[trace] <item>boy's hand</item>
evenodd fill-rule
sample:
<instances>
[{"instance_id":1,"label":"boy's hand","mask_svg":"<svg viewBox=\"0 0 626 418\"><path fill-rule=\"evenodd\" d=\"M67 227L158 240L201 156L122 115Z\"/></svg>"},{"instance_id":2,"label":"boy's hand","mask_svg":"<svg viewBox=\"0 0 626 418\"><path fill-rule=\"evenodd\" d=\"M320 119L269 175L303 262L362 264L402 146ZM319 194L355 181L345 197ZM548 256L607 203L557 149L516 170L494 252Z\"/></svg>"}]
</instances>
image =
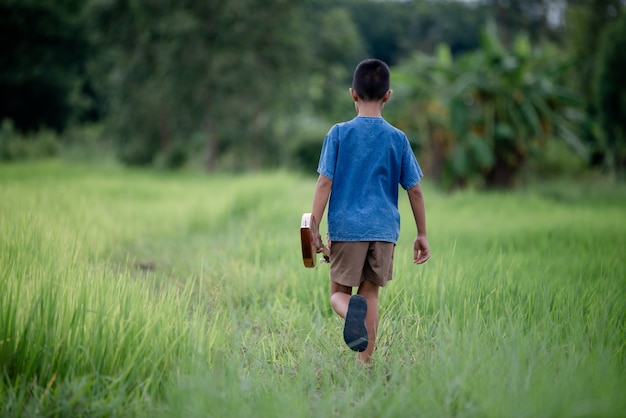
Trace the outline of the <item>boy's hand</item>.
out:
<instances>
[{"instance_id":1,"label":"boy's hand","mask_svg":"<svg viewBox=\"0 0 626 418\"><path fill-rule=\"evenodd\" d=\"M317 233L311 234L311 242L317 253L319 253L323 251L324 247L322 240L321 235L319 232L315 232Z\"/></svg>"},{"instance_id":2,"label":"boy's hand","mask_svg":"<svg viewBox=\"0 0 626 418\"><path fill-rule=\"evenodd\" d=\"M414 264L422 264L428 260L430 256L430 251L428 242L425 236L418 236L414 242Z\"/></svg>"},{"instance_id":3,"label":"boy's hand","mask_svg":"<svg viewBox=\"0 0 626 418\"><path fill-rule=\"evenodd\" d=\"M329 262L330 258L330 247L331 243L329 239L325 246L321 238L321 234L318 232L311 235L311 242L317 253L322 253L324 257L322 262Z\"/></svg>"}]
</instances>

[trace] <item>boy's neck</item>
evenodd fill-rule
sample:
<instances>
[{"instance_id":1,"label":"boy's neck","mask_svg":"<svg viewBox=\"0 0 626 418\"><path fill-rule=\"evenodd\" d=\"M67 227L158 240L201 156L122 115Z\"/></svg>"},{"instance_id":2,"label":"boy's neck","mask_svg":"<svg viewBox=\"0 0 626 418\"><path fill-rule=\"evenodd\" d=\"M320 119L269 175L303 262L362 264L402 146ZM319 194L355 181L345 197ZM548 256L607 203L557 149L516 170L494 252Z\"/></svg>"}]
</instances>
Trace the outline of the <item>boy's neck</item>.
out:
<instances>
[{"instance_id":1,"label":"boy's neck","mask_svg":"<svg viewBox=\"0 0 626 418\"><path fill-rule=\"evenodd\" d=\"M365 117L375 117L382 118L382 110L384 106L384 101L378 101L366 102L360 101L358 104L358 116Z\"/></svg>"}]
</instances>

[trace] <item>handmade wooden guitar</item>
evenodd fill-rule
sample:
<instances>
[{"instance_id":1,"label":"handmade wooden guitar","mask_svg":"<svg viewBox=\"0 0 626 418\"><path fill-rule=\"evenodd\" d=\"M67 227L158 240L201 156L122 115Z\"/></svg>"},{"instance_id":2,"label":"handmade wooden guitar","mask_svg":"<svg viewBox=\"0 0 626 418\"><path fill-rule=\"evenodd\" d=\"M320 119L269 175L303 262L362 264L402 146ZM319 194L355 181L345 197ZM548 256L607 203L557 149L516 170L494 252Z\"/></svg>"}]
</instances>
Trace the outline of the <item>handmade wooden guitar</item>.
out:
<instances>
[{"instance_id":1,"label":"handmade wooden guitar","mask_svg":"<svg viewBox=\"0 0 626 418\"><path fill-rule=\"evenodd\" d=\"M330 259L330 251L318 237L318 244L314 246L312 237L317 236L318 230L318 225L316 220L312 213L304 213L302 216L300 229L302 253L303 262L305 267L312 268L316 266L316 258L317 248L323 247L322 252L323 256L320 260L321 263L328 263Z\"/></svg>"}]
</instances>

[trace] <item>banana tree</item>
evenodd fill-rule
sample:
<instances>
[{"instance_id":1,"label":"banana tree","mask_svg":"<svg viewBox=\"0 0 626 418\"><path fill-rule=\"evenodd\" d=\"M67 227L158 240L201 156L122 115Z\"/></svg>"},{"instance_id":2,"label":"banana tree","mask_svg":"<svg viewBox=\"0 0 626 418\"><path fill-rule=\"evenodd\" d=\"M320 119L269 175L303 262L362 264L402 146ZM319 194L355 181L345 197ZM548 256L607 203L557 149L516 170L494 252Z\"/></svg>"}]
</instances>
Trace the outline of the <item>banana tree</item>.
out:
<instances>
[{"instance_id":1,"label":"banana tree","mask_svg":"<svg viewBox=\"0 0 626 418\"><path fill-rule=\"evenodd\" d=\"M465 55L454 61L443 47L440 51L437 59L420 68L420 72L427 71L430 82L427 94L422 91L413 96L421 106L419 119L426 121L418 125L421 139L427 138L434 167L441 169L434 174L444 185L462 187L471 182L490 188L513 187L527 162L542 150L548 140L563 139L580 154L586 158L587 150L576 134L577 126L584 116L581 101L555 81L563 67L555 63L553 51L533 50L527 37L521 35L516 37L511 47L506 47L498 40L495 25L489 23L483 33L481 49ZM432 70L439 78L433 78Z\"/></svg>"}]
</instances>

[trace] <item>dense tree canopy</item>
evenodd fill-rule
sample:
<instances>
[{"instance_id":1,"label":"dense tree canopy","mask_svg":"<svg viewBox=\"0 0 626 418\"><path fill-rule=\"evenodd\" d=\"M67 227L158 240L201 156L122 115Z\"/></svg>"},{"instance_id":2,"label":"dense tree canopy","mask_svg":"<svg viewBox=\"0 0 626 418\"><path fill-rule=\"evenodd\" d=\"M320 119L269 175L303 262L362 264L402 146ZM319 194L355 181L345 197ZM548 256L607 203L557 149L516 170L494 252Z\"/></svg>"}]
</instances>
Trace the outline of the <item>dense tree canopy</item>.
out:
<instances>
[{"instance_id":1,"label":"dense tree canopy","mask_svg":"<svg viewBox=\"0 0 626 418\"><path fill-rule=\"evenodd\" d=\"M463 56L490 56L481 35L487 21L497 22L499 41L506 50L522 37L534 48L555 52L554 43L569 55L554 52L543 59L562 69L540 75L545 84L525 82L519 86L535 86L538 95L547 84L566 85L580 94L589 118L580 118L580 129L570 129L571 137L581 135L596 154L615 154L622 108L606 113L611 96L609 84L591 80L613 80L612 75L624 73L623 62L612 57L611 39L619 37L621 26L615 26L599 49L595 46L602 33L623 14L624 0L488 0L476 1L272 0L191 1L187 0L68 0L49 2L27 0L0 0L1 41L0 119L11 119L16 129L26 132L45 127L61 131L69 125L94 120L104 127L105 135L115 140L119 157L129 164L153 164L156 160L171 166L181 165L191 156L210 168L242 168L310 164L329 123L350 117L354 112L347 91L355 63L366 57L380 57L396 69L419 53L432 56L445 45L453 65L464 65ZM505 71L518 57L512 54L500 62L486 59L481 64L486 75ZM405 108L389 113L391 119L415 105L410 102L395 101ZM451 107L454 102L439 96L438 101ZM538 73L529 71L523 77L534 78ZM481 72L471 66L459 71ZM428 80L433 75L415 74ZM614 167L623 163L613 158ZM448 114L459 116L449 107Z\"/></svg>"},{"instance_id":2,"label":"dense tree canopy","mask_svg":"<svg viewBox=\"0 0 626 418\"><path fill-rule=\"evenodd\" d=\"M626 53L626 14L615 22L603 33L598 54L596 73L595 79L596 105L598 109L599 121L603 129L603 140L606 146L606 163L621 175L626 175Z\"/></svg>"},{"instance_id":3,"label":"dense tree canopy","mask_svg":"<svg viewBox=\"0 0 626 418\"><path fill-rule=\"evenodd\" d=\"M84 0L68 0L53 2L42 2L34 0L1 0L0 5L0 73L0 119L10 118L16 127L25 131L35 130L43 126L62 129L73 116L78 116L86 110L76 101L83 87L85 65L89 52L86 37L84 22L80 19Z\"/></svg>"},{"instance_id":4,"label":"dense tree canopy","mask_svg":"<svg viewBox=\"0 0 626 418\"><path fill-rule=\"evenodd\" d=\"M252 150L270 148L272 139L268 132L269 113L275 105L284 101L287 88L297 77L303 65L303 39L296 25L303 20L293 2L278 0L271 1L245 0L222 2L205 2L166 0L157 2L141 0L94 1L87 12L95 44L101 52L95 64L94 75L101 83L101 90L106 92L112 111L109 119L120 145L121 157L129 163L151 163L158 152L169 152L170 147L197 134L204 137L207 164L212 167L221 153L232 148L234 142L255 157L263 157Z\"/></svg>"}]
</instances>

